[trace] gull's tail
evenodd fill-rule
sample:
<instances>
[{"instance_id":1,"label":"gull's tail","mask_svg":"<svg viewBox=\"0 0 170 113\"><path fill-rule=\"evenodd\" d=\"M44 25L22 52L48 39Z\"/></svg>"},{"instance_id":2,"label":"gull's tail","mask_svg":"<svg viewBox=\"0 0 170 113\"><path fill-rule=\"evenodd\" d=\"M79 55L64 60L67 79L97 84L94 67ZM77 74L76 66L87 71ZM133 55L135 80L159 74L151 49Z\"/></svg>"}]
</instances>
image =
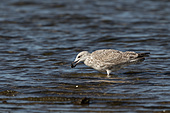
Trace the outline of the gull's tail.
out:
<instances>
[{"instance_id":1,"label":"gull's tail","mask_svg":"<svg viewBox=\"0 0 170 113\"><path fill-rule=\"evenodd\" d=\"M135 58L142 58L149 57L150 52L149 54L149 52L145 53L138 53L138 57Z\"/></svg>"},{"instance_id":2,"label":"gull's tail","mask_svg":"<svg viewBox=\"0 0 170 113\"><path fill-rule=\"evenodd\" d=\"M149 57L150 52L149 54L149 52L145 53L138 53L138 56L135 58L130 60L130 62L136 63L141 62L145 60L145 57Z\"/></svg>"}]
</instances>

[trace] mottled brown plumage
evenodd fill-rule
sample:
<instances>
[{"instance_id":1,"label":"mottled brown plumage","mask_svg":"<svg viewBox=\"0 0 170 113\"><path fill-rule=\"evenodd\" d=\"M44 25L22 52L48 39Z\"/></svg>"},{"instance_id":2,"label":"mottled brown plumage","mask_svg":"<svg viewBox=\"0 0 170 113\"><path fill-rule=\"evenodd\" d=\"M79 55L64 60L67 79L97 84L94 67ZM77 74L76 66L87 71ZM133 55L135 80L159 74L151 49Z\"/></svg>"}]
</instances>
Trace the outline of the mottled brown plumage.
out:
<instances>
[{"instance_id":1,"label":"mottled brown plumage","mask_svg":"<svg viewBox=\"0 0 170 113\"><path fill-rule=\"evenodd\" d=\"M85 51L80 52L77 56L74 62L73 64L72 62L72 67L75 67L80 61L84 61L84 64L95 69L99 71L106 71L108 76L112 71L116 71L122 68L123 67L127 66L131 64L135 64L136 63L144 60L144 56L145 57L150 53L137 53L130 51L123 52L121 51L110 49L103 49L101 50L97 50L93 52L90 54L89 52ZM74 64L75 62L75 66Z\"/></svg>"}]
</instances>

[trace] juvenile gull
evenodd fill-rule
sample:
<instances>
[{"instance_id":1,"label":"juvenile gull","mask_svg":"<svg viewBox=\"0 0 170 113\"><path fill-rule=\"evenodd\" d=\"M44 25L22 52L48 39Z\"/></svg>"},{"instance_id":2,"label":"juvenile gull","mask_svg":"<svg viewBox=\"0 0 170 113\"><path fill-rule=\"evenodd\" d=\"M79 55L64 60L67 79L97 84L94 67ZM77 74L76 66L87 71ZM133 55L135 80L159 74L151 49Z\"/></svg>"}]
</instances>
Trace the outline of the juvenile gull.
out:
<instances>
[{"instance_id":1,"label":"juvenile gull","mask_svg":"<svg viewBox=\"0 0 170 113\"><path fill-rule=\"evenodd\" d=\"M76 57L74 62L71 65L72 68L76 67L76 65L80 62L84 62L84 64L97 70L101 72L107 72L107 76L110 77L110 73L113 71L116 71L126 66L137 63L142 61L147 57L149 53L137 53L130 51L128 51L124 52L112 49L104 49L100 50L97 50L91 53L90 53L87 51L83 51L79 53Z\"/></svg>"}]
</instances>

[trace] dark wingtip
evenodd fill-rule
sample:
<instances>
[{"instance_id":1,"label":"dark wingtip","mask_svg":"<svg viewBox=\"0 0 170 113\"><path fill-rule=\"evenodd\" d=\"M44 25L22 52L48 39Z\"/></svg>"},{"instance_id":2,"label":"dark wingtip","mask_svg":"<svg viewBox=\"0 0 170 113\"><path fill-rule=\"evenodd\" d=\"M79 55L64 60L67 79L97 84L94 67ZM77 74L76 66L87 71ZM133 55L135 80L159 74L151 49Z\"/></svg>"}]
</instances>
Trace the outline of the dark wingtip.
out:
<instances>
[{"instance_id":1,"label":"dark wingtip","mask_svg":"<svg viewBox=\"0 0 170 113\"><path fill-rule=\"evenodd\" d=\"M151 52L147 52L143 54L148 55L151 54L149 53Z\"/></svg>"},{"instance_id":2,"label":"dark wingtip","mask_svg":"<svg viewBox=\"0 0 170 113\"><path fill-rule=\"evenodd\" d=\"M149 57L150 52L145 52L147 53L140 53L139 52L138 57Z\"/></svg>"}]
</instances>

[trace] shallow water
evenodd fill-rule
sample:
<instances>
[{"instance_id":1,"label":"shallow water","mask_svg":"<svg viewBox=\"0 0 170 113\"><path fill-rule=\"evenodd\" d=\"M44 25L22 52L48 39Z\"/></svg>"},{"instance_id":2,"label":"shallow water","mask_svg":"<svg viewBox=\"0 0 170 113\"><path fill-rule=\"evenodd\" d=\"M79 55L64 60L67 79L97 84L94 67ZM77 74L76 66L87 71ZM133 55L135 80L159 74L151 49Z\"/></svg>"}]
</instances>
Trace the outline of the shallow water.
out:
<instances>
[{"instance_id":1,"label":"shallow water","mask_svg":"<svg viewBox=\"0 0 170 113\"><path fill-rule=\"evenodd\" d=\"M127 112L131 113L140 112L152 112L159 113L163 112L167 113L170 112L170 70L169 65L170 57L169 46L170 38L170 2L167 0L130 0L126 1L122 0L116 0L112 1L108 0L66 0L58 1L50 0L46 1L38 0L21 1L17 0L3 0L0 5L0 81L0 108L1 112L37 112L45 113L48 112ZM85 50L92 51L105 48L110 48L125 51L150 52L151 54L144 62L124 68L112 74L111 78L107 78L105 73L100 73L83 65L78 65L75 69L71 69L70 64L74 59L78 52Z\"/></svg>"}]
</instances>

